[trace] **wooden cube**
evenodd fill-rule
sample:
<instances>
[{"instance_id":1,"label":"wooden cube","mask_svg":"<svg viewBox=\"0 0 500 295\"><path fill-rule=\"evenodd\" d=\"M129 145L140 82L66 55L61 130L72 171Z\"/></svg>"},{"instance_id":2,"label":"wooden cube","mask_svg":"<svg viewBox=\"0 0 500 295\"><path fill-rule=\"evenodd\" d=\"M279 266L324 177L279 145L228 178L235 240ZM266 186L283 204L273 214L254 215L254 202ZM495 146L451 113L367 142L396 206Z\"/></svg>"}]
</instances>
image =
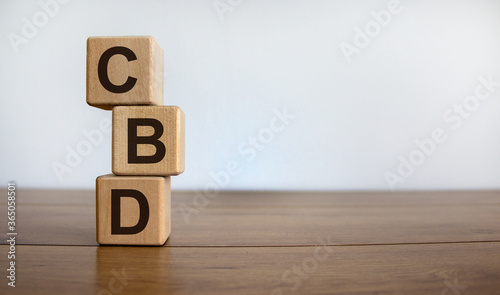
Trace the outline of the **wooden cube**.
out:
<instances>
[{"instance_id":1,"label":"wooden cube","mask_svg":"<svg viewBox=\"0 0 500 295\"><path fill-rule=\"evenodd\" d=\"M104 175L96 178L96 206L97 242L103 245L107 244L122 245L163 245L169 236L171 229L171 194L169 177L143 177L135 176L131 177L108 175Z\"/></svg>"},{"instance_id":2,"label":"wooden cube","mask_svg":"<svg viewBox=\"0 0 500 295\"><path fill-rule=\"evenodd\" d=\"M128 107L115 107L112 112L113 116L112 139L112 172L117 175L150 175L167 176L180 174L184 171L185 163L185 117L183 112L179 107L173 106L132 106Z\"/></svg>"},{"instance_id":3,"label":"wooden cube","mask_svg":"<svg viewBox=\"0 0 500 295\"><path fill-rule=\"evenodd\" d=\"M117 105L163 105L163 80L164 66L163 51L153 37L145 36L135 37L90 37L87 41L87 103L92 106L108 110Z\"/></svg>"}]
</instances>

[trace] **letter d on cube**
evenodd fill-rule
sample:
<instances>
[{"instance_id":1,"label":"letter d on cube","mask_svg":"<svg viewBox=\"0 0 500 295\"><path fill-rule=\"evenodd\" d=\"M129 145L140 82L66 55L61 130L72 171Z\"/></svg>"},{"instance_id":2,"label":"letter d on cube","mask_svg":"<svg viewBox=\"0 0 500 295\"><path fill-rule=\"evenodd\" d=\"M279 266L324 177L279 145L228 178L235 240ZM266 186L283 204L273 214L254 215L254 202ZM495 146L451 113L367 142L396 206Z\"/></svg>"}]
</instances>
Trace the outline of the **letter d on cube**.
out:
<instances>
[{"instance_id":1,"label":"letter d on cube","mask_svg":"<svg viewBox=\"0 0 500 295\"><path fill-rule=\"evenodd\" d=\"M164 245L171 231L170 202L171 198L170 183L170 177L148 176L123 176L105 175L97 178L96 183L96 208L97 240L98 244L141 245Z\"/></svg>"}]
</instances>

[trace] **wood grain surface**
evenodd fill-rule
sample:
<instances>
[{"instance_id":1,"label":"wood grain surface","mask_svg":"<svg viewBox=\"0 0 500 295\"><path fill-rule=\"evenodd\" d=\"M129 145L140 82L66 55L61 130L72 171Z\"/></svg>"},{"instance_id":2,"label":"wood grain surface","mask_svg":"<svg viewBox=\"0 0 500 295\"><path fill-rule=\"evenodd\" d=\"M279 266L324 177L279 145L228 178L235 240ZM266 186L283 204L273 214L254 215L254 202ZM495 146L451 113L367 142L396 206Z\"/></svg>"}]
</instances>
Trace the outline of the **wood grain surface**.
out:
<instances>
[{"instance_id":1,"label":"wood grain surface","mask_svg":"<svg viewBox=\"0 0 500 295\"><path fill-rule=\"evenodd\" d=\"M374 192L317 193L309 192L221 192L202 207L194 206L196 192L172 192L172 233L164 247L125 247L97 246L95 239L95 197L93 191L64 191L18 190L18 280L15 292L8 287L6 278L0 286L0 294L276 294L500 294L500 191L443 192L408 192L396 193ZM199 211L186 219L180 211L183 205ZM6 209L4 203L0 207L0 220L6 220ZM0 254L0 265L7 265L6 255ZM0 245L0 253L8 253L8 246Z\"/></svg>"}]
</instances>

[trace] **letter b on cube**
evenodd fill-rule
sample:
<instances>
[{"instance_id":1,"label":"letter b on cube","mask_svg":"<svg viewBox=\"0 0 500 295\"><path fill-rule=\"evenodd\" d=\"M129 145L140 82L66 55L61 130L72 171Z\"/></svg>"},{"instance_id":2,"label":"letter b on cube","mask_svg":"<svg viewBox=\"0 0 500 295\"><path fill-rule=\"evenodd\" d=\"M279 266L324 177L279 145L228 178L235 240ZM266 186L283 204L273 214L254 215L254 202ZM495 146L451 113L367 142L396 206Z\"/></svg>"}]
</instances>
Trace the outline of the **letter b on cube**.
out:
<instances>
[{"instance_id":1,"label":"letter b on cube","mask_svg":"<svg viewBox=\"0 0 500 295\"><path fill-rule=\"evenodd\" d=\"M122 107L118 106L113 109L113 143L112 172L117 175L148 175L167 176L180 174L184 171L185 163L184 157L185 145L185 119L184 114L180 108L175 106L130 106Z\"/></svg>"}]
</instances>

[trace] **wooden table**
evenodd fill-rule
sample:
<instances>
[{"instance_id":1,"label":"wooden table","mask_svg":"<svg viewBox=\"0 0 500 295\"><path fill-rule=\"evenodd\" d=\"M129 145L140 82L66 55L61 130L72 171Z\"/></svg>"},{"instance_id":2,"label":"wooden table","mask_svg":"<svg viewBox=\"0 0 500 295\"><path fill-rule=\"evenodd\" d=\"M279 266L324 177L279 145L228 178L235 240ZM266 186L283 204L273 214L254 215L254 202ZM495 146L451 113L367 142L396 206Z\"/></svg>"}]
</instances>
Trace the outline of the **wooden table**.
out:
<instances>
[{"instance_id":1,"label":"wooden table","mask_svg":"<svg viewBox=\"0 0 500 295\"><path fill-rule=\"evenodd\" d=\"M0 286L0 294L263 294L500 294L500 191L445 192L364 192L360 193L224 192L193 204L195 194L191 192L175 192L172 197L172 234L164 247L125 247L97 246L95 239L95 199L92 191L18 190L17 224L16 289L7 286L7 237L4 229L0 249L0 268L4 269ZM4 200L0 206L0 218L7 227L6 204ZM191 216L181 214L180 208L190 208Z\"/></svg>"}]
</instances>

